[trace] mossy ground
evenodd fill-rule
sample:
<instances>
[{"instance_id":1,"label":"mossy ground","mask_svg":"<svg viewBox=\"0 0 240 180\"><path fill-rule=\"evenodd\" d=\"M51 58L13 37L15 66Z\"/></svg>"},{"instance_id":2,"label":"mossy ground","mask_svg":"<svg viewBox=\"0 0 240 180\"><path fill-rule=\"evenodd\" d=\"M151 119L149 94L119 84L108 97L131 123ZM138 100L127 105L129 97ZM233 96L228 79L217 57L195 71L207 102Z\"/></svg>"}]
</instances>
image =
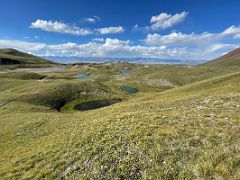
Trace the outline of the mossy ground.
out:
<instances>
[{"instance_id":1,"label":"mossy ground","mask_svg":"<svg viewBox=\"0 0 240 180\"><path fill-rule=\"evenodd\" d=\"M157 67L144 67L144 65L129 65L133 73L121 76L128 80L117 79L113 77L122 67L117 66L112 69L105 65L93 65L95 66L67 68L64 72L42 73L50 79L36 80L25 80L10 78L1 78L0 95L0 103L4 103L12 98L20 97L0 108L0 179L63 179L67 178L72 179L239 179L240 175L240 88L240 73L230 73L234 70L225 70L220 72L216 69L211 71L197 67L195 71L187 67L175 67L175 74L171 74L174 70L173 66L159 66L158 71L149 71L148 68L157 69ZM69 103L64 111L55 111L51 103L62 98L75 98L79 101L100 97L116 97L125 99L121 102L107 107L89 111L70 111L74 101ZM177 86L171 89L165 88L148 87L143 83L145 78L167 78ZM134 95L130 95L119 90L119 86L124 84L139 88L140 92ZM75 80L71 78L76 74L86 72L97 75L95 80ZM189 83L203 79L208 79L190 84ZM208 75L204 74L198 73L205 70ZM179 77L178 73L182 71L183 76ZM81 96L77 95L81 91Z\"/></svg>"}]
</instances>

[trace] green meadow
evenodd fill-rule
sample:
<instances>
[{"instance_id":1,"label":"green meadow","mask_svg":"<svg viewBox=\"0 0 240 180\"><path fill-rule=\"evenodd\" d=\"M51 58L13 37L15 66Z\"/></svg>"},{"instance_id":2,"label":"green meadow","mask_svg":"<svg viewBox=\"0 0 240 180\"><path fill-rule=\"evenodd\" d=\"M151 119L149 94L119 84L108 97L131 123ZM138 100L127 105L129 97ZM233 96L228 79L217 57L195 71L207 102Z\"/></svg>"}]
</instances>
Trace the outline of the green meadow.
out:
<instances>
[{"instance_id":1,"label":"green meadow","mask_svg":"<svg viewBox=\"0 0 240 180\"><path fill-rule=\"evenodd\" d=\"M0 179L170 179L240 179L240 73L239 59L229 61L225 59L227 66L220 60L201 65L157 65L135 64L119 62L93 64L89 63L83 63L71 65L60 65L42 60L38 63L24 62L21 65L0 65L2 71L11 70L0 74ZM53 67L62 66L61 70L42 72L17 71L20 68ZM122 85L137 89L137 93L130 93L121 89ZM17 54L21 61L22 55ZM76 78L83 74L83 78Z\"/></svg>"}]
</instances>

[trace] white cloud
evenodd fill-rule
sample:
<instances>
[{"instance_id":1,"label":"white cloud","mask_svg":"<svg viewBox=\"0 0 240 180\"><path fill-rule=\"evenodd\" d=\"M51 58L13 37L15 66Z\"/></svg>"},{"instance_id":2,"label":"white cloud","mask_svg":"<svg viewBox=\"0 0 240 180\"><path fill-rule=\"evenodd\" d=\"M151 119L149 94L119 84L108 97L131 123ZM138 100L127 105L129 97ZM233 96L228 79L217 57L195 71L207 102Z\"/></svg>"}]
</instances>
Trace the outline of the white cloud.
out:
<instances>
[{"instance_id":1,"label":"white cloud","mask_svg":"<svg viewBox=\"0 0 240 180\"><path fill-rule=\"evenodd\" d=\"M234 38L239 39L240 39L240 25L239 27L233 26L232 26L228 28L221 34L226 35L232 35Z\"/></svg>"},{"instance_id":2,"label":"white cloud","mask_svg":"<svg viewBox=\"0 0 240 180\"><path fill-rule=\"evenodd\" d=\"M132 31L137 32L142 31L141 26L140 28L138 24L136 24L132 27Z\"/></svg>"},{"instance_id":3,"label":"white cloud","mask_svg":"<svg viewBox=\"0 0 240 180\"><path fill-rule=\"evenodd\" d=\"M37 28L45 31L52 32L63 33L68 34L79 35L83 36L84 35L88 35L96 33L105 34L113 34L122 33L126 30L121 26L113 27L108 27L100 28L93 30L88 29L84 28L80 28L76 26L72 26L65 24L61 22L55 21L51 21L41 20L39 19L34 22L32 22L30 27L33 28ZM93 17L95 18L87 18L86 20L89 22L97 21L99 17L95 16Z\"/></svg>"},{"instance_id":4,"label":"white cloud","mask_svg":"<svg viewBox=\"0 0 240 180\"><path fill-rule=\"evenodd\" d=\"M108 46L120 46L118 45L122 46L120 45L127 46L130 42L128 39L127 41L116 39L106 38L105 45Z\"/></svg>"},{"instance_id":5,"label":"white cloud","mask_svg":"<svg viewBox=\"0 0 240 180\"><path fill-rule=\"evenodd\" d=\"M101 18L97 16L92 16L94 17L86 17L85 16L84 21L90 23L95 23L101 20Z\"/></svg>"},{"instance_id":6,"label":"white cloud","mask_svg":"<svg viewBox=\"0 0 240 180\"><path fill-rule=\"evenodd\" d=\"M106 40L103 38L93 38L92 41L100 42L104 42Z\"/></svg>"},{"instance_id":7,"label":"white cloud","mask_svg":"<svg viewBox=\"0 0 240 180\"><path fill-rule=\"evenodd\" d=\"M133 29L139 30L137 29L139 29L139 25L137 24L136 23L133 27Z\"/></svg>"},{"instance_id":8,"label":"white cloud","mask_svg":"<svg viewBox=\"0 0 240 180\"><path fill-rule=\"evenodd\" d=\"M156 33L152 34L148 34L146 39L145 40L145 41L147 44L156 45L164 44L176 46L191 46L189 45L196 46L203 45L211 43L212 41L216 41L220 36L216 34L207 33L207 32L200 34L190 33L192 34L184 34L180 32L173 32L167 35L161 35Z\"/></svg>"},{"instance_id":9,"label":"white cloud","mask_svg":"<svg viewBox=\"0 0 240 180\"><path fill-rule=\"evenodd\" d=\"M221 55L224 53L239 47L239 45L235 44L231 44L217 43L201 47L191 48L183 46L181 47L175 47L164 45L156 45L152 46L144 45L132 45L129 40L123 40L107 38L103 41L94 41L87 43L80 44L71 42L60 44L49 44L33 42L22 41L16 40L0 39L0 48L14 48L23 51L28 52L32 54L44 56L68 56L91 57L102 57L125 58L137 58L135 57L144 58L174 59L194 60L198 61L202 59L211 59Z\"/></svg>"},{"instance_id":10,"label":"white cloud","mask_svg":"<svg viewBox=\"0 0 240 180\"><path fill-rule=\"evenodd\" d=\"M214 44L212 45L211 45L206 49L207 53L223 52L225 52L221 54L225 54L227 50L227 52L228 52L239 47L239 45L235 44Z\"/></svg>"},{"instance_id":11,"label":"white cloud","mask_svg":"<svg viewBox=\"0 0 240 180\"><path fill-rule=\"evenodd\" d=\"M65 24L61 22L55 21L51 21L41 20L39 19L34 22L31 23L31 28L39 28L39 29L51 32L55 32L68 34L79 35L88 35L93 33L92 31L87 29L81 28L74 26L70 26Z\"/></svg>"},{"instance_id":12,"label":"white cloud","mask_svg":"<svg viewBox=\"0 0 240 180\"><path fill-rule=\"evenodd\" d=\"M21 50L25 52L36 52L40 50L42 50L46 48L46 44L42 43L35 43L26 41L14 40L0 39L0 48L12 48Z\"/></svg>"},{"instance_id":13,"label":"white cloud","mask_svg":"<svg viewBox=\"0 0 240 180\"><path fill-rule=\"evenodd\" d=\"M126 30L121 26L117 26L119 27L110 27L100 28L96 30L101 34L111 34L122 33Z\"/></svg>"},{"instance_id":14,"label":"white cloud","mask_svg":"<svg viewBox=\"0 0 240 180\"><path fill-rule=\"evenodd\" d=\"M151 47L136 45L138 46L133 46L129 45L130 41L122 41L124 40L106 38L105 42L101 43L91 42L83 44L71 43L72 42L61 44L49 45L42 43L35 43L24 41L12 40L0 39L0 48L14 48L22 51L29 52L36 55L53 56L70 56L93 57L125 57L123 58L140 57L151 58L155 57L162 58L171 57L177 54L177 52L181 53L182 49L167 49L166 46L161 46Z\"/></svg>"},{"instance_id":15,"label":"white cloud","mask_svg":"<svg viewBox=\"0 0 240 180\"><path fill-rule=\"evenodd\" d=\"M148 34L145 40L144 41L147 45L154 46L159 46L163 45L168 46L168 49L175 48L179 49L180 48L185 48L186 52L188 52L187 54L193 59L197 59L198 56L200 60L201 59L208 59L215 58L240 46L240 44L233 41L234 38L238 38L240 34L239 32L240 28L233 26L231 26L222 32L218 33L212 33L206 32L199 34L194 33L188 34L184 34L180 32L173 32L169 34L165 35L161 35L156 33L152 34Z\"/></svg>"},{"instance_id":16,"label":"white cloud","mask_svg":"<svg viewBox=\"0 0 240 180\"><path fill-rule=\"evenodd\" d=\"M222 32L220 33L212 33L206 32L199 34L192 33L190 34L184 34L180 32L173 32L169 34L165 35L161 35L156 33L152 34L148 34L146 39L144 41L149 45L166 45L178 47L183 47L181 46L190 47L200 47L209 46L213 44L226 44L225 41L227 40L231 40L234 38L240 38L240 27L231 26Z\"/></svg>"},{"instance_id":17,"label":"white cloud","mask_svg":"<svg viewBox=\"0 0 240 180\"><path fill-rule=\"evenodd\" d=\"M95 21L95 19L93 18L85 18L85 20L84 18L85 22L94 23Z\"/></svg>"},{"instance_id":18,"label":"white cloud","mask_svg":"<svg viewBox=\"0 0 240 180\"><path fill-rule=\"evenodd\" d=\"M156 30L165 29L173 26L174 25L175 25L181 22L187 17L188 13L188 12L183 11L182 13L178 13L173 15L165 13L162 13L156 16L152 16L150 22L151 23L150 27L147 28L150 28L152 30Z\"/></svg>"},{"instance_id":19,"label":"white cloud","mask_svg":"<svg viewBox=\"0 0 240 180\"><path fill-rule=\"evenodd\" d=\"M147 32L149 29L149 27L141 27L137 24L136 24L132 27L132 31L135 32Z\"/></svg>"}]
</instances>

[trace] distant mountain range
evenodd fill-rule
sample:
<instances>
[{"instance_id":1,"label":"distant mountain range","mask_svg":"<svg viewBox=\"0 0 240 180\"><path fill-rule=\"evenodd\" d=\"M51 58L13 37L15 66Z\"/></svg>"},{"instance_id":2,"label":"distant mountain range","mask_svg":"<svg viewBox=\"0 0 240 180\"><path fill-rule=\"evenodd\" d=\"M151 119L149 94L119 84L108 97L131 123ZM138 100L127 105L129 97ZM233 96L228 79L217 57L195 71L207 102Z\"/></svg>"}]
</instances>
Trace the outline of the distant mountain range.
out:
<instances>
[{"instance_id":1,"label":"distant mountain range","mask_svg":"<svg viewBox=\"0 0 240 180\"><path fill-rule=\"evenodd\" d=\"M148 64L187 64L191 65L196 64L200 64L203 62L207 62L202 64L203 65L240 65L240 48L238 48L233 51L226 54L220 57L208 62L201 60L198 61L194 60L168 59L145 58L114 58L92 57L68 57L46 56L38 57L13 49L0 49L0 65L4 65L25 64L41 64L50 65L56 64L52 62L70 64L81 62L91 63L110 62L120 62L118 61L125 62L135 63Z\"/></svg>"},{"instance_id":2,"label":"distant mountain range","mask_svg":"<svg viewBox=\"0 0 240 180\"><path fill-rule=\"evenodd\" d=\"M110 62L117 62L117 61L134 63L149 64L199 64L203 62L203 60L195 61L197 60L190 60L172 59L166 59L148 58L113 58L95 57L77 57L73 56L69 57L57 56L42 56L42 58L46 59L59 63L68 63L87 62L91 63Z\"/></svg>"}]
</instances>

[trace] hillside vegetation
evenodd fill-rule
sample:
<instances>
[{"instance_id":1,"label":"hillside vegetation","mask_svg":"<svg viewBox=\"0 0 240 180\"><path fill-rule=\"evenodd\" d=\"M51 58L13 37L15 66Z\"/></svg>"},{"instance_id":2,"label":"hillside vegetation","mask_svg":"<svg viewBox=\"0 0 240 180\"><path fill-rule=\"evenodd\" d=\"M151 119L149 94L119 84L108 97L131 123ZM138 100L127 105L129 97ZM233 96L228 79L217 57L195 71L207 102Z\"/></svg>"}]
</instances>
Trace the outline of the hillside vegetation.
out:
<instances>
[{"instance_id":1,"label":"hillside vegetation","mask_svg":"<svg viewBox=\"0 0 240 180\"><path fill-rule=\"evenodd\" d=\"M14 49L0 49L0 65L14 65L17 67L25 67L29 66L30 67L40 67L44 66L47 67L47 65L53 65L54 63L49 61L32 55L22 52L19 51Z\"/></svg>"},{"instance_id":2,"label":"hillside vegetation","mask_svg":"<svg viewBox=\"0 0 240 180\"><path fill-rule=\"evenodd\" d=\"M239 179L240 173L240 68L237 64L223 67L207 64L196 66L174 65L149 65L122 63L113 63L66 65L64 70L58 71L37 73L15 72L2 73L0 77L0 179L170 179ZM137 88L138 92L130 94L121 90L120 86L127 86ZM75 79L78 74L91 75L89 79Z\"/></svg>"}]
</instances>

